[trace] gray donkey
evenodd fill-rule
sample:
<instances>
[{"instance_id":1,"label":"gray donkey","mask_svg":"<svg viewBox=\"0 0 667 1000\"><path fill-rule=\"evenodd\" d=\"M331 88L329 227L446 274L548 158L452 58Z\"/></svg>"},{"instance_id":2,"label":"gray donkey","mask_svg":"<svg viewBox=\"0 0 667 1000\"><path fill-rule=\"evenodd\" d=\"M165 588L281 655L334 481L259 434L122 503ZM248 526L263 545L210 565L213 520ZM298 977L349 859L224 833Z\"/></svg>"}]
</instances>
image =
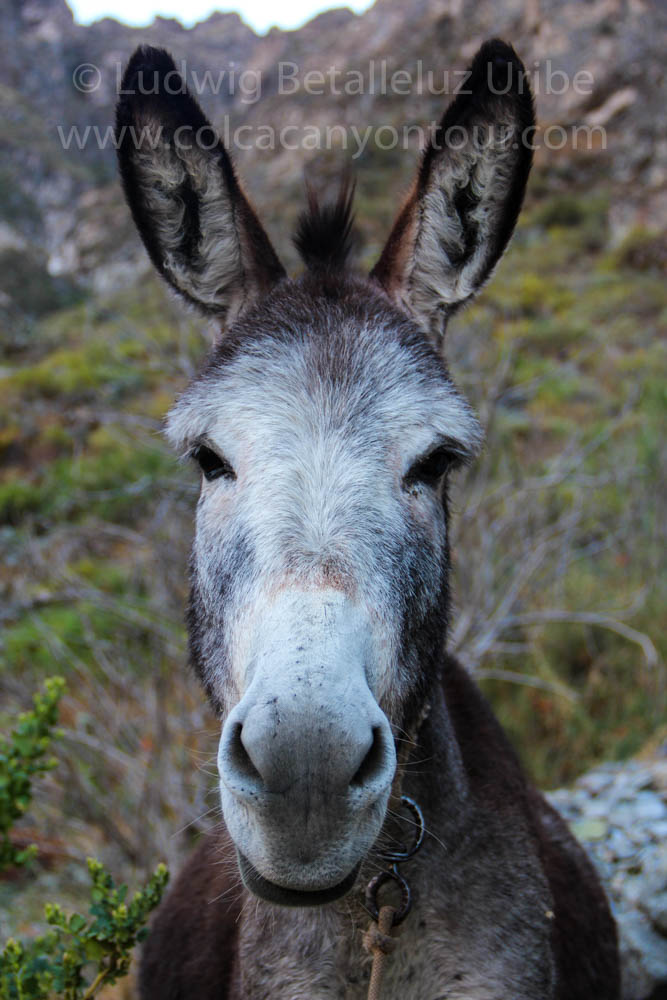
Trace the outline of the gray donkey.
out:
<instances>
[{"instance_id":1,"label":"gray donkey","mask_svg":"<svg viewBox=\"0 0 667 1000\"><path fill-rule=\"evenodd\" d=\"M480 426L449 374L441 353L446 321L483 286L506 247L518 216L531 164L534 111L524 68L511 47L495 39L483 45L423 154L414 185L369 278L351 271L351 189L344 184L337 203L322 207L313 196L294 238L306 269L296 281L287 276L237 179L228 154L162 49L139 48L127 67L117 114L119 161L125 193L146 248L159 272L179 294L219 322L220 335L208 359L167 418L169 439L201 466L188 621L192 662L221 721L218 763L223 822L198 846L157 915L142 959L141 988L143 1000L360 1000L367 995L370 963L358 933L398 887L403 895L392 911L396 923L413 906L385 968L384 1000L614 1000L620 993L615 925L592 866L559 817L528 781L491 710L466 672L445 651L449 612L448 481L455 467L472 459L480 446ZM421 850L399 870L411 832L425 825Z\"/></svg>"}]
</instances>

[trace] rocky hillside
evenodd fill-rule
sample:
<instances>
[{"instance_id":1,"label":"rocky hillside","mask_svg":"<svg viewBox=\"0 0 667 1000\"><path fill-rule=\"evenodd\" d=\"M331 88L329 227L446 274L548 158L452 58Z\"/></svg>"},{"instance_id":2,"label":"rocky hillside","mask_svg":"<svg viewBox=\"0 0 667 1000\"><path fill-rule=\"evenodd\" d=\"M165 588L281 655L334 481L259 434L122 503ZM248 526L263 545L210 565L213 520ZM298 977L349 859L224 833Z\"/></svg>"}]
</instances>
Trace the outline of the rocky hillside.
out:
<instances>
[{"instance_id":1,"label":"rocky hillside","mask_svg":"<svg viewBox=\"0 0 667 1000\"><path fill-rule=\"evenodd\" d=\"M0 206L3 304L14 315L39 313L89 287L108 292L126 284L145 263L130 229L114 178L114 149L108 132L123 64L140 41L166 46L186 68L186 77L220 128L253 127L233 149L253 198L268 215L275 241L290 255L285 224L293 219L304 171L317 161L319 177L331 177L347 159L354 163L368 216L367 247L373 253L394 201L384 191L399 192L412 163L400 148L385 150L392 138L378 128L431 121L439 115L446 97L461 82L461 71L482 39L497 34L513 41L532 74L542 126L597 126L590 150L573 151L571 135L562 150L541 150L537 165L582 189L604 176L610 195L610 225L617 240L638 222L649 223L667 217L667 148L661 126L667 92L662 56L667 10L649 0L599 0L581 5L558 0L507 1L501 4L454 0L417 0L410 5L408 34L402 0L380 0L362 17L342 8L319 16L299 30L257 37L235 14L219 14L187 31L177 21L158 19L147 29L132 29L107 18L88 27L76 25L64 0L8 0L0 28L0 98L6 126L0 138L3 168ZM277 130L290 124L290 149L271 147L262 126ZM325 80L317 84L307 73L325 70ZM338 130L330 141L325 129ZM407 138L414 150L417 134Z\"/></svg>"}]
</instances>

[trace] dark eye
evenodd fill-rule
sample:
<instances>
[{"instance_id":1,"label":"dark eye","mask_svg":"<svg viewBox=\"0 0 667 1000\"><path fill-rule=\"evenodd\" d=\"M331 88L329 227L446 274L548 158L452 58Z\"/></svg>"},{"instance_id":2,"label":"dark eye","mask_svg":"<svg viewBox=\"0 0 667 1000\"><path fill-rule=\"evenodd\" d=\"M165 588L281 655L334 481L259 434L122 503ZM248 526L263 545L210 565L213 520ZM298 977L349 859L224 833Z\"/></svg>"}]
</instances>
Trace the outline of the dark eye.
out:
<instances>
[{"instance_id":1,"label":"dark eye","mask_svg":"<svg viewBox=\"0 0 667 1000\"><path fill-rule=\"evenodd\" d=\"M206 480L211 481L221 477L226 477L232 479L236 478L235 472L229 463L210 448L205 445L198 445L192 452L192 457L199 465Z\"/></svg>"},{"instance_id":2,"label":"dark eye","mask_svg":"<svg viewBox=\"0 0 667 1000\"><path fill-rule=\"evenodd\" d=\"M432 487L436 486L442 477L451 467L457 463L458 456L447 447L439 447L434 450L414 463L405 477L405 482L408 486L420 483Z\"/></svg>"}]
</instances>

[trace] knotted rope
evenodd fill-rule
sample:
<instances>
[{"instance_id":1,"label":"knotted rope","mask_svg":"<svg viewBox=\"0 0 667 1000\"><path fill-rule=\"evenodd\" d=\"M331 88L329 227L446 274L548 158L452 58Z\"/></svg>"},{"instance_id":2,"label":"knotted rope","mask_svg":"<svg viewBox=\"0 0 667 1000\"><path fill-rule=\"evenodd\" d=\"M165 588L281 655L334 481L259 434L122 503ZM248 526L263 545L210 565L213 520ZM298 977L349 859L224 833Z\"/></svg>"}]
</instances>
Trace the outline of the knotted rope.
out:
<instances>
[{"instance_id":1,"label":"knotted rope","mask_svg":"<svg viewBox=\"0 0 667 1000\"><path fill-rule=\"evenodd\" d=\"M394 950L398 942L391 934L394 915L396 911L394 907L385 905L380 908L377 922L373 920L363 937L363 945L367 952L372 955L373 960L368 992L368 1000L380 1000L382 980L389 954Z\"/></svg>"}]
</instances>

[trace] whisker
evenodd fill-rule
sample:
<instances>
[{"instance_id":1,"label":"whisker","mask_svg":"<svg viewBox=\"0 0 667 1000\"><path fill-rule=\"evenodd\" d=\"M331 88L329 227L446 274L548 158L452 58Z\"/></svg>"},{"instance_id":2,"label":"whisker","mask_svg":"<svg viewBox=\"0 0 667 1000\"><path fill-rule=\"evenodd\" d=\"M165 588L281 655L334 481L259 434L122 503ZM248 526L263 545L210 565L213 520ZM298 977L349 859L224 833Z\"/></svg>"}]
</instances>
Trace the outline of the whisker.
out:
<instances>
[{"instance_id":1,"label":"whisker","mask_svg":"<svg viewBox=\"0 0 667 1000\"><path fill-rule=\"evenodd\" d=\"M387 813L415 827L419 827L419 824L414 820L409 817L388 808L387 809ZM444 842L439 838L424 824L423 828L426 836L427 835L434 839L446 852L448 849Z\"/></svg>"},{"instance_id":2,"label":"whisker","mask_svg":"<svg viewBox=\"0 0 667 1000\"><path fill-rule=\"evenodd\" d=\"M219 894L215 897L209 900L209 905L214 903L219 902L226 898L230 893L238 889L242 885L242 881L240 878L238 881ZM235 901L241 898L241 892L238 896Z\"/></svg>"},{"instance_id":3,"label":"whisker","mask_svg":"<svg viewBox=\"0 0 667 1000\"><path fill-rule=\"evenodd\" d=\"M170 835L170 840L178 836L203 819L220 808L219 804L215 804L198 816L190 820L183 826Z\"/></svg>"}]
</instances>

